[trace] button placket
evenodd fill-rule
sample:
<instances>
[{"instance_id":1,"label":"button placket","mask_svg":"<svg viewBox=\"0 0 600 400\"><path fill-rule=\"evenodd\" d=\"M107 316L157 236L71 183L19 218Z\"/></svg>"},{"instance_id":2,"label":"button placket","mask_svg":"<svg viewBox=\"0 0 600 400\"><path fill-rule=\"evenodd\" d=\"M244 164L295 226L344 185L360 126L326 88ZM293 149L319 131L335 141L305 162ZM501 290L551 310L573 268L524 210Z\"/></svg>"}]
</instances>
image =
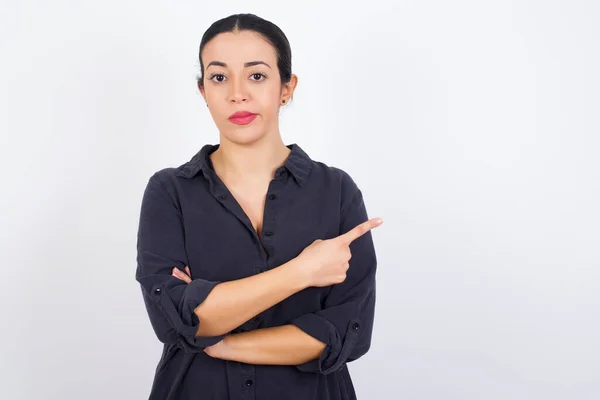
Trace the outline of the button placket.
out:
<instances>
[{"instance_id":1,"label":"button placket","mask_svg":"<svg viewBox=\"0 0 600 400\"><path fill-rule=\"evenodd\" d=\"M282 205L278 201L282 187L285 185L285 181L280 179L275 179L271 181L267 193L265 207L263 218L263 230L261 236L261 240L266 251L267 260L273 257L274 248L272 243L272 239L275 234L275 228L277 216L279 212L279 208ZM285 169L282 169L279 173L280 176L285 176Z\"/></svg>"},{"instance_id":2,"label":"button placket","mask_svg":"<svg viewBox=\"0 0 600 400\"><path fill-rule=\"evenodd\" d=\"M255 399L255 390L254 385L256 377L255 376L255 365L250 364L228 361L226 363L227 373L229 378L228 381L229 390L233 398Z\"/></svg>"}]
</instances>

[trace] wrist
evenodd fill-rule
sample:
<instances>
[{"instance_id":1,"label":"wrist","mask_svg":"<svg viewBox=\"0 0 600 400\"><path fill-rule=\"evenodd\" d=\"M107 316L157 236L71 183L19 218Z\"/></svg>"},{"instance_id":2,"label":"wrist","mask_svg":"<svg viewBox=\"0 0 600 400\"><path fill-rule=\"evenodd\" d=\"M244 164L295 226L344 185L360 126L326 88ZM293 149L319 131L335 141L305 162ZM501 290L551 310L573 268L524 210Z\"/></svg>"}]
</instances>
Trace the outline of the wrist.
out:
<instances>
[{"instance_id":1,"label":"wrist","mask_svg":"<svg viewBox=\"0 0 600 400\"><path fill-rule=\"evenodd\" d=\"M293 287L298 291L300 291L312 286L311 279L311 272L307 265L306 265L297 257L285 264L292 275L290 281L297 286Z\"/></svg>"},{"instance_id":2,"label":"wrist","mask_svg":"<svg viewBox=\"0 0 600 400\"><path fill-rule=\"evenodd\" d=\"M223 338L221 342L217 344L218 348L215 353L216 353L217 358L220 358L224 360L234 360L235 343L234 342L236 338L234 336L238 334L230 333Z\"/></svg>"}]
</instances>

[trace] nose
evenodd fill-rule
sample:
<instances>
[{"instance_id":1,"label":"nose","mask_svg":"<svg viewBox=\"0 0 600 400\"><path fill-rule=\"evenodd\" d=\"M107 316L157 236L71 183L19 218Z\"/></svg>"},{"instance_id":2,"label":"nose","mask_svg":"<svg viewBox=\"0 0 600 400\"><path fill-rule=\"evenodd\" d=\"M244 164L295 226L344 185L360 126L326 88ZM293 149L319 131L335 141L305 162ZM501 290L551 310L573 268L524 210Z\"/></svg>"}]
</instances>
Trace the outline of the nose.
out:
<instances>
[{"instance_id":1,"label":"nose","mask_svg":"<svg viewBox=\"0 0 600 400\"><path fill-rule=\"evenodd\" d=\"M248 100L248 94L246 86L243 78L233 78L230 80L229 91L229 101L235 103L244 102Z\"/></svg>"}]
</instances>

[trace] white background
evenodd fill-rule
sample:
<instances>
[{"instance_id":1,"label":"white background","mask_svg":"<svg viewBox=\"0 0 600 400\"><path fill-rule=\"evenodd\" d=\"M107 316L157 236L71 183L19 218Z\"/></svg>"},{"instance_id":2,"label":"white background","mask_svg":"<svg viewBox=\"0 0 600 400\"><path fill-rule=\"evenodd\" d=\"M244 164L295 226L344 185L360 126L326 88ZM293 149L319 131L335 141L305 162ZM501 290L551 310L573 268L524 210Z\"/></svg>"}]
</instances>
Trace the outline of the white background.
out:
<instances>
[{"instance_id":1,"label":"white background","mask_svg":"<svg viewBox=\"0 0 600 400\"><path fill-rule=\"evenodd\" d=\"M347 170L363 190L370 217L383 216L385 224L373 232L379 259L376 321L371 352L349 366L360 399L476 399L556 399L597 400L600 396L600 78L600 8L595 1L375 1L363 2L199 1L3 1L0 7L1 248L1 322L0 386L3 399L146 399L161 348L150 326L135 277L136 235L142 191L150 175L159 169L184 163L205 143L218 143L218 133L194 83L199 71L197 52L202 34L213 21L237 12L252 12L281 26L292 44L294 72L300 77L293 103L281 113L281 131L286 144L299 143L313 159Z\"/></svg>"}]
</instances>

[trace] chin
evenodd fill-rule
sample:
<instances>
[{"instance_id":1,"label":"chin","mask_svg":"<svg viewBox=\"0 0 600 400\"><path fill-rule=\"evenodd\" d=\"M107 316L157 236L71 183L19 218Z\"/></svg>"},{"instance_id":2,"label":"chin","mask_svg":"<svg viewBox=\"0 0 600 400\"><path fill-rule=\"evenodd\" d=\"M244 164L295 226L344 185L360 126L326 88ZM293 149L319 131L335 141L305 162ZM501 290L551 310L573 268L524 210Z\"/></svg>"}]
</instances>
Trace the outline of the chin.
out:
<instances>
[{"instance_id":1,"label":"chin","mask_svg":"<svg viewBox=\"0 0 600 400\"><path fill-rule=\"evenodd\" d=\"M229 141L238 144L250 144L258 141L267 135L263 131L255 128L251 129L242 127L238 129L229 129L223 136Z\"/></svg>"}]
</instances>

